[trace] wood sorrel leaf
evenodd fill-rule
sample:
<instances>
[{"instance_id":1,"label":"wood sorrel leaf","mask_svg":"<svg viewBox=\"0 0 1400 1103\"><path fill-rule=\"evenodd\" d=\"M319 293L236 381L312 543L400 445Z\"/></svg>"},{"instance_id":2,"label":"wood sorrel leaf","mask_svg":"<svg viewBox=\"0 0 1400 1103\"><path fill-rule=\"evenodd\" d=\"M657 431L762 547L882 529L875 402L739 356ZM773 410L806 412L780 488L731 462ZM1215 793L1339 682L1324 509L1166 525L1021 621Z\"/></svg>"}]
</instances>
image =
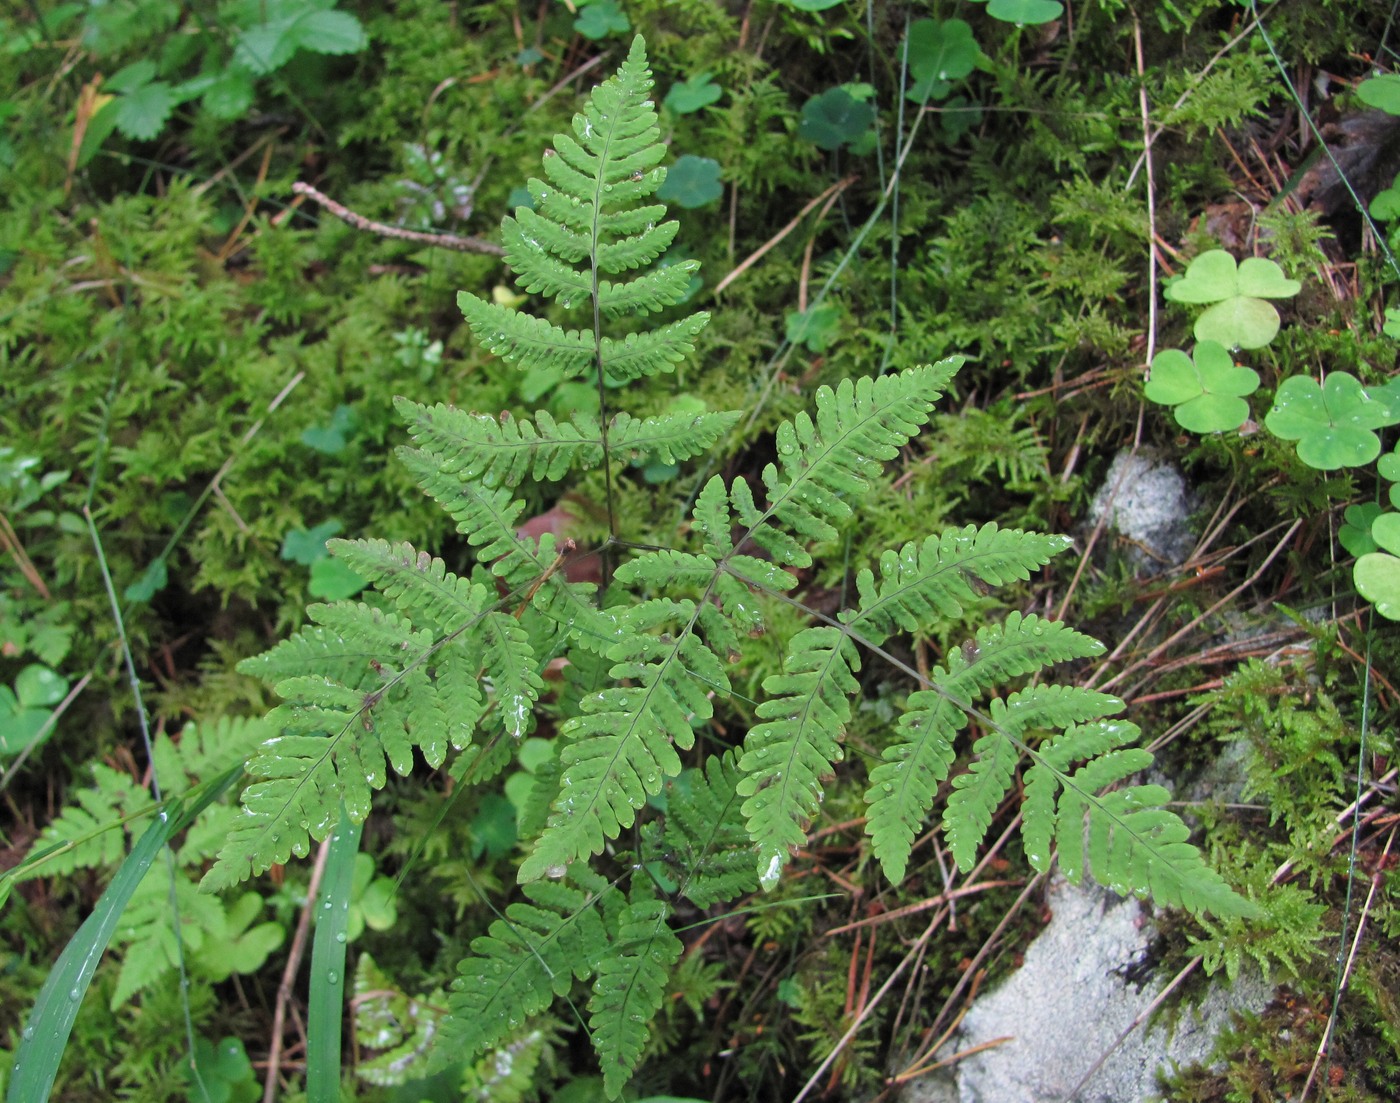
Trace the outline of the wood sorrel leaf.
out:
<instances>
[{"instance_id":1,"label":"wood sorrel leaf","mask_svg":"<svg viewBox=\"0 0 1400 1103\"><path fill-rule=\"evenodd\" d=\"M1383 507L1375 502L1349 505L1344 512L1344 523L1338 531L1338 540L1350 554L1357 557L1377 551L1378 547L1371 535L1371 528L1374 521L1381 515Z\"/></svg>"},{"instance_id":2,"label":"wood sorrel leaf","mask_svg":"<svg viewBox=\"0 0 1400 1103\"><path fill-rule=\"evenodd\" d=\"M1385 513L1376 518L1372 525L1371 537L1384 552L1374 552L1360 556L1353 570L1353 579L1359 593L1374 605L1381 615L1393 620L1400 620L1400 552L1400 513Z\"/></svg>"},{"instance_id":3,"label":"wood sorrel leaf","mask_svg":"<svg viewBox=\"0 0 1400 1103\"><path fill-rule=\"evenodd\" d=\"M1302 288L1300 282L1286 278L1276 263L1262 258L1248 258L1238 265L1233 256L1222 250L1210 250L1194 259L1183 277L1168 287L1164 295L1171 301L1192 304L1214 304L1198 318L1194 330L1198 341L1215 341L1228 348L1259 348L1272 340L1279 328L1279 313L1264 299L1292 297Z\"/></svg>"},{"instance_id":4,"label":"wood sorrel leaf","mask_svg":"<svg viewBox=\"0 0 1400 1103\"><path fill-rule=\"evenodd\" d=\"M1306 464L1319 470L1335 470L1342 467L1363 465L1376 459L1380 452L1380 440L1372 430L1396 422L1388 403L1372 398L1353 375L1335 371L1322 386L1309 376L1291 376L1281 384L1265 423L1269 430L1282 439L1298 441L1298 456Z\"/></svg>"},{"instance_id":5,"label":"wood sorrel leaf","mask_svg":"<svg viewBox=\"0 0 1400 1103\"><path fill-rule=\"evenodd\" d=\"M1249 405L1243 399L1259 387L1259 376L1252 370L1235 364L1225 346L1213 341L1202 341L1196 346L1192 358L1179 350L1165 350L1152 361L1152 378L1146 385L1145 394L1152 401L1174 407L1174 416L1182 427L1197 433L1227 432L1237 428L1249 417Z\"/></svg>"}]
</instances>

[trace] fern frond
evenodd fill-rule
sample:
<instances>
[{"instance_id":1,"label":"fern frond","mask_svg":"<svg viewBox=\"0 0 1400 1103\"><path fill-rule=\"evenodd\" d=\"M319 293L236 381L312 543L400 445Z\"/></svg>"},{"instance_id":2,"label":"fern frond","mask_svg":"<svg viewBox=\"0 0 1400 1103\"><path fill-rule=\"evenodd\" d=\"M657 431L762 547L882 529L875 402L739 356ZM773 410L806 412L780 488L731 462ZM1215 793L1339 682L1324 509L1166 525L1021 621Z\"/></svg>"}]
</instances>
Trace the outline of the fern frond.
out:
<instances>
[{"instance_id":1,"label":"fern frond","mask_svg":"<svg viewBox=\"0 0 1400 1103\"><path fill-rule=\"evenodd\" d=\"M1159 785L1135 785L1096 796L1101 788L1122 781L1151 764L1151 753L1129 745L1140 736L1135 724L1102 722L1070 729L1033 754L1033 763L1027 772L1023 835L1028 856L1038 870L1049 866L1048 826L1051 802L1061 866L1067 878L1077 884L1086 873L1117 892L1150 895L1156 903L1220 917L1259 915L1258 905L1237 893L1207 864L1199 850L1189 842L1189 829L1177 814L1161 807L1171 795ZM1069 764L1081 757L1089 760L1070 775Z\"/></svg>"},{"instance_id":2,"label":"fern frond","mask_svg":"<svg viewBox=\"0 0 1400 1103\"><path fill-rule=\"evenodd\" d=\"M609 428L608 443L610 454L619 459L628 460L652 455L662 463L677 463L707 452L732 429L741 415L737 412L724 411L695 414L670 414L638 420L625 413L617 414Z\"/></svg>"},{"instance_id":3,"label":"fern frond","mask_svg":"<svg viewBox=\"0 0 1400 1103\"><path fill-rule=\"evenodd\" d=\"M736 788L741 777L733 751L707 759L704 770L688 771L689 789L677 785L670 793L663 835L669 863L684 873L679 891L702 910L754 890L757 884L742 807Z\"/></svg>"},{"instance_id":4,"label":"fern frond","mask_svg":"<svg viewBox=\"0 0 1400 1103\"><path fill-rule=\"evenodd\" d=\"M1007 792L1028 731L1040 729L1061 728L1097 719L1122 707L1118 699L1078 687L1043 685L1015 693L1005 700L995 699L990 703L990 731L974 744L975 759L968 773L955 778L943 817L945 836L951 852L961 871L970 870L994 814Z\"/></svg>"},{"instance_id":5,"label":"fern frond","mask_svg":"<svg viewBox=\"0 0 1400 1103\"><path fill-rule=\"evenodd\" d=\"M757 851L760 882L766 890L774 886L791 849L806 844L805 824L816 815L822 791L822 779L844 755L838 745L851 714L849 700L859 688L852 672L859 669L859 658L849 639L833 626L801 630L790 642L782 674L767 677L762 686L770 698L757 706L757 715L764 720L749 731L738 766L744 773L736 791L746 799L742 810Z\"/></svg>"},{"instance_id":6,"label":"fern frond","mask_svg":"<svg viewBox=\"0 0 1400 1103\"><path fill-rule=\"evenodd\" d=\"M417 551L408 541L392 545L381 539L346 540L333 539L326 542L328 550L392 601L409 620L422 627L435 629L438 633L451 633L477 620L488 604L487 588L448 571L444 562L425 551Z\"/></svg>"},{"instance_id":7,"label":"fern frond","mask_svg":"<svg viewBox=\"0 0 1400 1103\"><path fill-rule=\"evenodd\" d=\"M957 617L963 614L964 603L976 600L975 581L995 587L1015 579L1024 580L1070 544L1068 538L999 528L995 523L947 530L920 543L910 542L897 551L889 550L881 554L879 582L868 568L857 574L858 605L854 611L843 614L841 619L878 644L898 628L910 632L927 631L941 617Z\"/></svg>"},{"instance_id":8,"label":"fern frond","mask_svg":"<svg viewBox=\"0 0 1400 1103\"><path fill-rule=\"evenodd\" d=\"M815 421L803 412L792 421L780 423L776 436L778 465L769 464L761 473L769 502L761 514L753 509L747 486L737 479L732 491L733 504L750 531L746 534L786 566L809 567L811 558L787 532L808 541L831 539L836 535L835 523L852 515L849 500L865 493L882 463L893 458L928 420L934 401L940 396L962 361L959 357L893 375L842 381L838 388L820 387L816 396L817 413ZM785 531L776 529L774 520L781 522Z\"/></svg>"},{"instance_id":9,"label":"fern frond","mask_svg":"<svg viewBox=\"0 0 1400 1103\"><path fill-rule=\"evenodd\" d=\"M569 882L542 882L525 887L527 899L507 906L504 917L492 923L487 934L472 940L472 955L462 961L449 999L450 1017L442 1024L437 1052L437 1063L468 1061L503 1040L524 1018L544 1012L556 997L568 994L575 976L582 980L591 975L609 950L607 930L596 904L598 896L608 890L605 882L581 868L569 872Z\"/></svg>"},{"instance_id":10,"label":"fern frond","mask_svg":"<svg viewBox=\"0 0 1400 1103\"><path fill-rule=\"evenodd\" d=\"M122 828L123 817L141 807L151 806L150 792L127 772L117 770L100 762L92 764L92 784L75 788L74 803L63 809L44 829L29 852L34 861L16 868L15 880L26 880L42 876L64 876L80 869L115 867L126 855L126 833Z\"/></svg>"},{"instance_id":11,"label":"fern frond","mask_svg":"<svg viewBox=\"0 0 1400 1103\"><path fill-rule=\"evenodd\" d=\"M698 261L689 260L650 270L624 282L600 281L598 291L599 309L610 318L655 312L680 303L687 297L692 276L701 268Z\"/></svg>"},{"instance_id":12,"label":"fern frond","mask_svg":"<svg viewBox=\"0 0 1400 1103\"><path fill-rule=\"evenodd\" d=\"M481 482L488 487L515 487L527 480L559 480L571 469L596 467L602 460L602 434L596 419L587 413L575 412L571 422L559 423L545 410L536 411L534 423L504 414L498 419L484 414L470 413L445 404L429 406L398 397L394 403L418 446L433 455L444 472Z\"/></svg>"},{"instance_id":13,"label":"fern frond","mask_svg":"<svg viewBox=\"0 0 1400 1103\"><path fill-rule=\"evenodd\" d=\"M458 293L457 303L477 341L490 352L513 364L556 371L565 378L583 374L594 367L596 355L593 334L575 330L566 330L549 322L462 291Z\"/></svg>"},{"instance_id":14,"label":"fern frond","mask_svg":"<svg viewBox=\"0 0 1400 1103\"><path fill-rule=\"evenodd\" d=\"M682 951L681 941L668 926L670 907L643 891L635 892L637 897L622 910L611 952L600 960L589 1005L590 1031L603 1073L605 1094L611 1099L617 1099L638 1063L649 1036L648 1025L660 1009L670 973ZM639 880L637 889L644 890L648 883Z\"/></svg>"},{"instance_id":15,"label":"fern frond","mask_svg":"<svg viewBox=\"0 0 1400 1103\"><path fill-rule=\"evenodd\" d=\"M643 377L671 371L693 353L695 340L708 323L710 316L707 312L699 312L655 330L631 334L619 339L603 337L599 346L599 360L605 376L611 383L624 383Z\"/></svg>"},{"instance_id":16,"label":"fern frond","mask_svg":"<svg viewBox=\"0 0 1400 1103\"><path fill-rule=\"evenodd\" d=\"M892 884L903 880L912 843L932 804L939 785L947 776L955 757L954 739L967 721L967 711L980 696L1012 679L1039 671L1050 664L1099 654L1103 649L1100 643L1064 624L1012 612L1003 623L984 626L969 645L949 653L946 666L936 667L930 674L931 688L912 693L898 722L898 740L883 752L883 762L873 770L866 799L870 806L866 829L872 840L872 850ZM1104 694L1076 688L1063 691L1074 695L1075 709L1053 725L1058 727L1119 711L1123 702ZM1056 687L1046 687L1044 693L1062 692Z\"/></svg>"},{"instance_id":17,"label":"fern frond","mask_svg":"<svg viewBox=\"0 0 1400 1103\"><path fill-rule=\"evenodd\" d=\"M435 1009L443 1003L442 992L434 992L422 997L414 998L401 991L380 968L368 952L361 952L356 965L352 1003L354 1036L361 1055L356 1064L356 1075L369 1083L385 1087L395 1086L424 1077L429 1061L429 1050L438 1032L442 1012Z\"/></svg>"},{"instance_id":18,"label":"fern frond","mask_svg":"<svg viewBox=\"0 0 1400 1103\"><path fill-rule=\"evenodd\" d=\"M689 749L694 743L694 727L713 716L710 693L728 694L729 682L715 654L692 630L697 613L694 602L654 599L617 614L621 638L606 652L615 665L608 672L617 685L583 699L580 714L569 719L560 732L567 741L561 755L561 787L546 829L517 874L524 883L600 851L606 841L634 822L636 810L660 791L665 779L681 772L675 748ZM661 627L676 631L659 637L647 634Z\"/></svg>"},{"instance_id":19,"label":"fern frond","mask_svg":"<svg viewBox=\"0 0 1400 1103\"><path fill-rule=\"evenodd\" d=\"M500 612L489 612L480 621L480 635L486 674L491 680L501 722L509 735L518 740L531 731L534 725L534 708L543 687L535 655L526 632L514 617Z\"/></svg>"},{"instance_id":20,"label":"fern frond","mask_svg":"<svg viewBox=\"0 0 1400 1103\"><path fill-rule=\"evenodd\" d=\"M199 951L211 933L221 933L224 926L224 905L219 898L200 893L191 881L178 872L172 880L165 865L157 863L140 883L122 915L121 938L126 950L108 1006L115 1011L137 993L149 987L173 968L182 957ZM171 921L172 892L180 919L180 930L176 931Z\"/></svg>"},{"instance_id":21,"label":"fern frond","mask_svg":"<svg viewBox=\"0 0 1400 1103\"><path fill-rule=\"evenodd\" d=\"M190 785L217 775L252 754L256 748L274 733L262 717L224 717L205 723L186 723L175 738L168 732L159 733L152 744L152 761L164 793L172 796L185 792Z\"/></svg>"},{"instance_id":22,"label":"fern frond","mask_svg":"<svg viewBox=\"0 0 1400 1103\"><path fill-rule=\"evenodd\" d=\"M716 560L734 551L733 532L735 520L730 507L730 494L721 476L715 475L708 480L697 497L692 513L695 525L703 538L702 550Z\"/></svg>"}]
</instances>

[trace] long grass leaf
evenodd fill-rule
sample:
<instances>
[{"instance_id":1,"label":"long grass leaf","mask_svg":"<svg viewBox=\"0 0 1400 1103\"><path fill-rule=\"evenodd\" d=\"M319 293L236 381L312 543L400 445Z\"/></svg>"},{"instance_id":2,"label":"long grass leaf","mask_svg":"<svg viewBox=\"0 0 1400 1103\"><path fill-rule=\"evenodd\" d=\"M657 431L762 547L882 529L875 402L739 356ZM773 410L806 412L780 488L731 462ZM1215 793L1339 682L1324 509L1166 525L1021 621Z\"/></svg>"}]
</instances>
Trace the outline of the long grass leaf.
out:
<instances>
[{"instance_id":1,"label":"long grass leaf","mask_svg":"<svg viewBox=\"0 0 1400 1103\"><path fill-rule=\"evenodd\" d=\"M47 977L21 1035L6 1097L7 1103L46 1103L80 1006L102 956L133 893L170 839L184 828L243 772L241 763L160 812L122 864L87 919L71 939Z\"/></svg>"},{"instance_id":2,"label":"long grass leaf","mask_svg":"<svg viewBox=\"0 0 1400 1103\"><path fill-rule=\"evenodd\" d=\"M309 993L307 1047L307 1103L339 1103L342 1029L345 983L346 938L355 859L358 854L363 824L351 823L342 802L339 823L331 838L330 847L315 911L316 923L312 954Z\"/></svg>"}]
</instances>

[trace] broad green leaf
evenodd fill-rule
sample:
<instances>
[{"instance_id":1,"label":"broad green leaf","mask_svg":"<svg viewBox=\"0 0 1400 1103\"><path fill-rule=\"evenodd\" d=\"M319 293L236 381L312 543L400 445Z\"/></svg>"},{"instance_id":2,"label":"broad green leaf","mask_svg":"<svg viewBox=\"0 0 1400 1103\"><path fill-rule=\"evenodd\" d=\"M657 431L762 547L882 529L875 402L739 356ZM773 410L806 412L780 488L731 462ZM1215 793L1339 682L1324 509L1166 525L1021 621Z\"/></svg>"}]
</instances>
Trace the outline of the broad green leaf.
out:
<instances>
[{"instance_id":1,"label":"broad green leaf","mask_svg":"<svg viewBox=\"0 0 1400 1103\"><path fill-rule=\"evenodd\" d=\"M159 558L150 563L139 579L129 585L122 594L126 602L146 602L151 600L155 594L164 588L168 582L168 573L165 558Z\"/></svg>"},{"instance_id":2,"label":"broad green leaf","mask_svg":"<svg viewBox=\"0 0 1400 1103\"><path fill-rule=\"evenodd\" d=\"M808 308L805 312L789 312L786 317L786 337L789 342L805 346L810 351L816 353L825 352L839 335L841 327L841 311L835 303L824 302Z\"/></svg>"},{"instance_id":3,"label":"broad green leaf","mask_svg":"<svg viewBox=\"0 0 1400 1103\"><path fill-rule=\"evenodd\" d=\"M110 92L131 93L148 84L155 79L157 72L154 62L147 60L141 60L120 69L104 82L103 90Z\"/></svg>"},{"instance_id":4,"label":"broad green leaf","mask_svg":"<svg viewBox=\"0 0 1400 1103\"><path fill-rule=\"evenodd\" d=\"M152 140L160 133L178 101L170 84L162 81L154 81L118 98L115 111L115 125L125 136L134 140L145 141Z\"/></svg>"},{"instance_id":5,"label":"broad green leaf","mask_svg":"<svg viewBox=\"0 0 1400 1103\"><path fill-rule=\"evenodd\" d=\"M1198 256L1191 262L1183 276L1168 287L1165 293L1167 298L1180 303L1203 304L1219 302L1238 296L1262 298L1286 298L1297 294L1301 288L1301 283L1286 278L1276 263L1262 258L1248 258L1238 265L1232 255L1222 250L1210 250Z\"/></svg>"},{"instance_id":6,"label":"broad green leaf","mask_svg":"<svg viewBox=\"0 0 1400 1103\"><path fill-rule=\"evenodd\" d=\"M1346 372L1336 372L1329 375L1322 386L1309 376L1292 376L1280 384L1273 407L1264 420L1269 430L1282 439L1298 441L1298 456L1306 465L1322 470L1334 470L1349 466L1359 466L1372 462L1380 454L1380 440L1372 430L1393 423L1395 419L1387 404L1371 398L1356 378Z\"/></svg>"},{"instance_id":7,"label":"broad green leaf","mask_svg":"<svg viewBox=\"0 0 1400 1103\"><path fill-rule=\"evenodd\" d=\"M18 703L25 708L35 708L54 705L63 699L69 688L69 681L50 668L41 664L30 664L23 669L15 680L15 690Z\"/></svg>"},{"instance_id":8,"label":"broad green leaf","mask_svg":"<svg viewBox=\"0 0 1400 1103\"><path fill-rule=\"evenodd\" d=\"M835 150L863 135L875 120L876 112L872 105L858 100L845 88L837 87L809 99L802 109L798 135L825 150Z\"/></svg>"},{"instance_id":9,"label":"broad green leaf","mask_svg":"<svg viewBox=\"0 0 1400 1103\"><path fill-rule=\"evenodd\" d=\"M968 76L975 67L979 53L970 25L959 19L946 20L920 19L910 25L907 41L909 72L913 80L905 97L916 102L922 102L926 99L943 99L951 89L950 82Z\"/></svg>"},{"instance_id":10,"label":"broad green leaf","mask_svg":"<svg viewBox=\"0 0 1400 1103\"><path fill-rule=\"evenodd\" d=\"M1385 321L1382 328L1384 334L1400 341L1400 308L1387 308L1385 314Z\"/></svg>"},{"instance_id":11,"label":"broad green leaf","mask_svg":"<svg viewBox=\"0 0 1400 1103\"><path fill-rule=\"evenodd\" d=\"M286 64L296 52L297 46L293 32L295 18L277 20L256 25L241 32L235 41L235 62L256 75L265 75L276 71Z\"/></svg>"},{"instance_id":12,"label":"broad green leaf","mask_svg":"<svg viewBox=\"0 0 1400 1103\"><path fill-rule=\"evenodd\" d=\"M1400 74L1384 74L1362 81L1356 88L1357 97L1368 106L1382 110L1393 115L1400 115Z\"/></svg>"},{"instance_id":13,"label":"broad green leaf","mask_svg":"<svg viewBox=\"0 0 1400 1103\"><path fill-rule=\"evenodd\" d=\"M343 55L358 52L366 47L368 40L364 30L358 19L348 12L333 10L311 10L300 16L295 22L291 30L291 36L297 47L315 53L326 55Z\"/></svg>"},{"instance_id":14,"label":"broad green leaf","mask_svg":"<svg viewBox=\"0 0 1400 1103\"><path fill-rule=\"evenodd\" d=\"M1193 332L1198 341L1212 341L1228 348L1256 349L1267 345L1280 329L1280 320L1277 310L1264 299L1237 296L1210 307L1197 319Z\"/></svg>"},{"instance_id":15,"label":"broad green leaf","mask_svg":"<svg viewBox=\"0 0 1400 1103\"><path fill-rule=\"evenodd\" d=\"M1253 370L1236 365L1224 346L1214 341L1203 341L1197 345L1191 358L1179 350L1167 350L1157 355L1152 362L1152 376L1145 388L1145 394L1152 401L1174 407L1174 416L1182 427L1197 433L1227 432L1236 429L1249 417L1249 405L1243 399L1259 387L1259 377Z\"/></svg>"},{"instance_id":16,"label":"broad green leaf","mask_svg":"<svg viewBox=\"0 0 1400 1103\"><path fill-rule=\"evenodd\" d=\"M619 34L626 33L631 27L631 22L615 0L592 0L585 6L581 6L574 23L575 30L586 38L595 41L605 38L614 33Z\"/></svg>"},{"instance_id":17,"label":"broad green leaf","mask_svg":"<svg viewBox=\"0 0 1400 1103\"><path fill-rule=\"evenodd\" d=\"M1382 513L1383 507L1377 503L1365 503L1348 506L1344 513L1344 522L1338 533L1338 539L1346 551L1356 557L1377 551L1378 547L1371 535L1372 524Z\"/></svg>"},{"instance_id":18,"label":"broad green leaf","mask_svg":"<svg viewBox=\"0 0 1400 1103\"><path fill-rule=\"evenodd\" d=\"M1063 12L1063 4L1056 0L990 0L987 6L987 14L993 18L1018 25L1038 25L1060 18Z\"/></svg>"},{"instance_id":19,"label":"broad green leaf","mask_svg":"<svg viewBox=\"0 0 1400 1103\"><path fill-rule=\"evenodd\" d=\"M674 84L664 99L663 104L671 112L681 115L693 113L718 101L723 96L723 88L713 83L711 72L705 71L694 76L685 81Z\"/></svg>"},{"instance_id":20,"label":"broad green leaf","mask_svg":"<svg viewBox=\"0 0 1400 1103\"><path fill-rule=\"evenodd\" d=\"M296 529L288 532L284 538L280 554L282 559L310 566L329 555L325 545L328 539L338 534L343 528L338 520L331 519L309 530Z\"/></svg>"},{"instance_id":21,"label":"broad green leaf","mask_svg":"<svg viewBox=\"0 0 1400 1103\"><path fill-rule=\"evenodd\" d=\"M812 13L825 11L835 7L844 2L844 0L782 0L789 6L797 10Z\"/></svg>"},{"instance_id":22,"label":"broad green leaf","mask_svg":"<svg viewBox=\"0 0 1400 1103\"><path fill-rule=\"evenodd\" d=\"M721 166L713 159L687 154L680 157L667 171L666 179L656 193L657 198L687 209L692 209L707 205L720 198L723 193L723 186L720 180Z\"/></svg>"},{"instance_id":23,"label":"broad green leaf","mask_svg":"<svg viewBox=\"0 0 1400 1103\"><path fill-rule=\"evenodd\" d=\"M327 454L336 454L344 450L347 444L348 436L356 424L355 412L348 406L339 404L334 411L328 424L323 426L314 426L303 431L301 435L302 442L317 451Z\"/></svg>"},{"instance_id":24,"label":"broad green leaf","mask_svg":"<svg viewBox=\"0 0 1400 1103\"><path fill-rule=\"evenodd\" d=\"M1359 593L1374 605L1381 615L1392 620L1400 620L1400 553L1400 513L1384 513L1372 523L1371 536L1383 551L1366 554L1359 557L1353 569L1353 580Z\"/></svg>"},{"instance_id":25,"label":"broad green leaf","mask_svg":"<svg viewBox=\"0 0 1400 1103\"><path fill-rule=\"evenodd\" d=\"M8 686L0 685L0 758L12 757L23 752L33 744L45 727L52 713L48 708L23 708L12 689Z\"/></svg>"},{"instance_id":26,"label":"broad green leaf","mask_svg":"<svg viewBox=\"0 0 1400 1103\"><path fill-rule=\"evenodd\" d=\"M309 591L312 596L331 602L349 598L363 590L367 584L365 580L337 559L331 558L321 558L312 563Z\"/></svg>"},{"instance_id":27,"label":"broad green leaf","mask_svg":"<svg viewBox=\"0 0 1400 1103\"><path fill-rule=\"evenodd\" d=\"M189 1099L210 1103L251 1103L261 1097L261 1087L256 1078L242 1041L234 1037L226 1037L216 1046L205 1038L200 1037L195 1040L192 1070L187 1070L190 1082Z\"/></svg>"},{"instance_id":28,"label":"broad green leaf","mask_svg":"<svg viewBox=\"0 0 1400 1103\"><path fill-rule=\"evenodd\" d=\"M1391 186L1377 194L1372 200L1369 207L1369 212L1373 218L1384 221L1388 221L1400 218L1400 175L1397 175Z\"/></svg>"}]
</instances>

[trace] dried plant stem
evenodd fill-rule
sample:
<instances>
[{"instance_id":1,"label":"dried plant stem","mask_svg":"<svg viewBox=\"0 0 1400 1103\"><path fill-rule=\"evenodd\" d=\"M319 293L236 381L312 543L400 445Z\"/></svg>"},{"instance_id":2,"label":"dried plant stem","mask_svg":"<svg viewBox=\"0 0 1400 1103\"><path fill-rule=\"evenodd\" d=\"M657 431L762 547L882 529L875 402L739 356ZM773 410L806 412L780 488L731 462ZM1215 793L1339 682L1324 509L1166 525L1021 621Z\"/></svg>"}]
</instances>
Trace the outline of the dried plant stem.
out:
<instances>
[{"instance_id":1,"label":"dried plant stem","mask_svg":"<svg viewBox=\"0 0 1400 1103\"><path fill-rule=\"evenodd\" d=\"M292 186L293 193L311 198L332 214L354 228L388 238L465 252L474 252L498 256L505 255L502 247L480 238L446 234L436 234L403 229L369 219L353 211L332 199L309 184L297 180Z\"/></svg>"}]
</instances>

